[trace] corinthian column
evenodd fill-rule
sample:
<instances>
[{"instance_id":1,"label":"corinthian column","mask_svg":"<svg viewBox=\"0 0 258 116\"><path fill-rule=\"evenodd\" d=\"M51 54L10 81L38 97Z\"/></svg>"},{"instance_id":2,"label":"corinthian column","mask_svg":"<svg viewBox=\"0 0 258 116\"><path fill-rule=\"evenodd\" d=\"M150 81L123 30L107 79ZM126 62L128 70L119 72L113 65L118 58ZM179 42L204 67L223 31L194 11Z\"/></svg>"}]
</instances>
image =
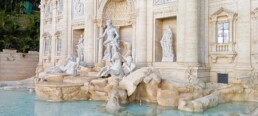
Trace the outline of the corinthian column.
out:
<instances>
[{"instance_id":1,"label":"corinthian column","mask_svg":"<svg viewBox=\"0 0 258 116\"><path fill-rule=\"evenodd\" d=\"M37 64L42 65L43 63L43 53L44 55L43 50L44 49L43 46L44 46L43 39L42 35L43 35L44 30L43 26L44 28L44 10L45 12L44 8L44 4L45 4L42 0L41 3L39 7L40 9L40 41L39 56L39 63Z\"/></svg>"},{"instance_id":2,"label":"corinthian column","mask_svg":"<svg viewBox=\"0 0 258 116\"><path fill-rule=\"evenodd\" d=\"M136 65L146 66L147 62L147 5L147 0L137 0L138 16L137 14L136 25L136 45L135 47L136 51L136 55L135 62L138 64Z\"/></svg>"},{"instance_id":3,"label":"corinthian column","mask_svg":"<svg viewBox=\"0 0 258 116\"><path fill-rule=\"evenodd\" d=\"M63 21L62 23L65 25L63 26L67 28L64 28L61 36L62 43L61 46L61 58L62 64L65 64L67 56L68 56L68 35L69 37L68 32L68 27L67 29L68 25L68 21L69 19L68 12L68 8L69 4L68 6L69 3L67 3L71 0L63 0L63 5L62 14L64 18L62 19Z\"/></svg>"},{"instance_id":4,"label":"corinthian column","mask_svg":"<svg viewBox=\"0 0 258 116\"><path fill-rule=\"evenodd\" d=\"M85 13L86 13L85 23L84 38L84 43L85 47L84 52L84 61L89 65L93 65L94 63L94 54L95 56L94 51L95 51L94 48L94 42L96 38L94 38L94 25L93 21L94 11L94 0L87 0L85 5L86 7Z\"/></svg>"},{"instance_id":5,"label":"corinthian column","mask_svg":"<svg viewBox=\"0 0 258 116\"><path fill-rule=\"evenodd\" d=\"M178 3L178 8L177 23L177 50L176 54L177 52L176 57L177 57L176 60L178 62L183 62L184 60L184 39L185 35L184 33L184 29L185 25L184 27L185 13L185 0L179 0Z\"/></svg>"},{"instance_id":6,"label":"corinthian column","mask_svg":"<svg viewBox=\"0 0 258 116\"><path fill-rule=\"evenodd\" d=\"M183 0L185 7L184 13L187 18L184 18L184 48L185 46L184 55L184 62L189 64L192 65L198 65L198 57L199 53L198 49L199 47L198 43L200 35L199 30L200 22L199 24L200 18L200 0ZM178 0L180 1L182 0Z\"/></svg>"},{"instance_id":7,"label":"corinthian column","mask_svg":"<svg viewBox=\"0 0 258 116\"><path fill-rule=\"evenodd\" d=\"M56 41L55 43L56 38L55 36L56 30L57 16L57 1L55 0L53 0L51 4L52 4L52 9L53 7L52 12L52 28L51 32L52 30L51 37L52 35L51 42L51 65L55 65L55 52L56 52L55 48L56 44L55 46Z\"/></svg>"}]
</instances>

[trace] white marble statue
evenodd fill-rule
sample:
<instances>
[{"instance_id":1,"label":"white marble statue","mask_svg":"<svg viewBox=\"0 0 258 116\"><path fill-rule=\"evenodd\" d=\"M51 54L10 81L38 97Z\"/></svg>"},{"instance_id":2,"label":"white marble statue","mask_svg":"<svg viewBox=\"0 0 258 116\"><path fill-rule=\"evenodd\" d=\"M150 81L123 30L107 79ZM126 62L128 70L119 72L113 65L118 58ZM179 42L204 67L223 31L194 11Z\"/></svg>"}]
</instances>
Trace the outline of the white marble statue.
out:
<instances>
[{"instance_id":1,"label":"white marble statue","mask_svg":"<svg viewBox=\"0 0 258 116\"><path fill-rule=\"evenodd\" d=\"M103 45L107 47L106 48L108 52L108 53L105 54L103 60L107 61L111 61L112 58L115 52L113 52L118 50L116 49L120 49L119 46L120 41L119 40L119 36L118 32L114 26L113 27L112 22L111 20L107 20L106 23L107 27L105 31L102 35L102 36L99 37L98 40L101 39L103 39L107 34L107 38L106 41L104 41Z\"/></svg>"},{"instance_id":2,"label":"white marble statue","mask_svg":"<svg viewBox=\"0 0 258 116\"><path fill-rule=\"evenodd\" d=\"M123 71L121 58L119 52L118 53L115 49L113 56L111 60L112 66L102 68L100 72L99 72L97 76L99 77L108 76L106 75L111 74L113 76L119 76L121 79L124 75L124 72Z\"/></svg>"},{"instance_id":3,"label":"white marble statue","mask_svg":"<svg viewBox=\"0 0 258 116\"><path fill-rule=\"evenodd\" d=\"M79 60L79 62L83 62L84 56L84 39L82 34L78 42L77 47L77 53Z\"/></svg>"},{"instance_id":4,"label":"white marble statue","mask_svg":"<svg viewBox=\"0 0 258 116\"><path fill-rule=\"evenodd\" d=\"M38 75L39 81L41 80L45 80L45 78L48 77L46 76L50 74L61 75L65 74L66 75L76 76L77 74L77 68L76 57L73 55L69 55L67 58L67 63L62 65L50 67L45 70L44 72L40 72Z\"/></svg>"},{"instance_id":5,"label":"white marble statue","mask_svg":"<svg viewBox=\"0 0 258 116\"><path fill-rule=\"evenodd\" d=\"M59 66L62 71L69 75L76 76L77 74L77 69L76 71L77 67L76 58L74 55L69 55L67 59L67 64L64 66Z\"/></svg>"},{"instance_id":6,"label":"white marble statue","mask_svg":"<svg viewBox=\"0 0 258 116\"><path fill-rule=\"evenodd\" d=\"M162 62L174 62L175 60L175 59L173 48L173 44L172 46L173 40L172 41L173 37L173 34L172 29L168 26L165 33L164 34L160 42L162 49Z\"/></svg>"},{"instance_id":7,"label":"white marble statue","mask_svg":"<svg viewBox=\"0 0 258 116\"><path fill-rule=\"evenodd\" d=\"M125 58L126 62L124 62L122 67L123 67L124 74L127 75L134 71L136 68L136 64L133 63L133 59L132 56L128 56Z\"/></svg>"}]
</instances>

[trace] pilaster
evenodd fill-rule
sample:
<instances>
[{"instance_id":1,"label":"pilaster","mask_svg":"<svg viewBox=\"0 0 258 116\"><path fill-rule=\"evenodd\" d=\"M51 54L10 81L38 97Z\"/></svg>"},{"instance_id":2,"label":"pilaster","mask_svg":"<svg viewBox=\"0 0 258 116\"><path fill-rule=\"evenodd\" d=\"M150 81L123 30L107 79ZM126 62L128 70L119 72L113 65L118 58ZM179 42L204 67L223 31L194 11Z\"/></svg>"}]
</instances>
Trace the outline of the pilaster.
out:
<instances>
[{"instance_id":1,"label":"pilaster","mask_svg":"<svg viewBox=\"0 0 258 116\"><path fill-rule=\"evenodd\" d=\"M56 30L56 25L57 19L56 21L57 17L57 1L55 0L53 0L51 4L53 9L52 12L52 20L51 27L52 25L51 36L52 34L51 42L51 64L52 66L55 65L55 51L56 53L55 46L56 41L55 43L56 37L55 35L54 37Z\"/></svg>"},{"instance_id":2,"label":"pilaster","mask_svg":"<svg viewBox=\"0 0 258 116\"><path fill-rule=\"evenodd\" d=\"M238 5L239 3L238 10L238 20L237 44L237 48L238 54L237 59L236 76L237 78L241 78L250 77L252 68L251 65L251 16L250 12L251 6L251 0L238 0Z\"/></svg>"},{"instance_id":3,"label":"pilaster","mask_svg":"<svg viewBox=\"0 0 258 116\"><path fill-rule=\"evenodd\" d=\"M184 53L185 55L184 62L194 66L198 66L198 58L199 52L198 48L199 48L198 42L200 38L199 29L200 23L200 0L186 0L184 1L185 7L185 11L184 13L187 18L185 18L184 22L185 26L184 31L184 48L185 46Z\"/></svg>"},{"instance_id":4,"label":"pilaster","mask_svg":"<svg viewBox=\"0 0 258 116\"><path fill-rule=\"evenodd\" d=\"M103 39L100 39L98 45L99 46L98 49L98 62L102 61L103 57ZM99 27L99 36L101 36L102 35L104 31L104 28L101 24Z\"/></svg>"},{"instance_id":5,"label":"pilaster","mask_svg":"<svg viewBox=\"0 0 258 116\"><path fill-rule=\"evenodd\" d=\"M138 6L137 7L138 12L136 24L136 55L135 62L140 66L146 66L147 64L147 0L138 0L137 3Z\"/></svg>"},{"instance_id":6,"label":"pilaster","mask_svg":"<svg viewBox=\"0 0 258 116\"><path fill-rule=\"evenodd\" d=\"M69 30L70 29L67 28L63 29L62 36L62 46L61 44L62 50L62 55L61 53L62 57L61 55L62 64L65 64L67 56L68 56L68 40L69 36L68 32L69 34ZM64 5L63 8L63 19L62 19L65 24L64 23L65 27L69 27L69 22L68 24L69 18L68 14L69 6L68 8L69 4L68 2L71 0L63 0Z\"/></svg>"}]
</instances>

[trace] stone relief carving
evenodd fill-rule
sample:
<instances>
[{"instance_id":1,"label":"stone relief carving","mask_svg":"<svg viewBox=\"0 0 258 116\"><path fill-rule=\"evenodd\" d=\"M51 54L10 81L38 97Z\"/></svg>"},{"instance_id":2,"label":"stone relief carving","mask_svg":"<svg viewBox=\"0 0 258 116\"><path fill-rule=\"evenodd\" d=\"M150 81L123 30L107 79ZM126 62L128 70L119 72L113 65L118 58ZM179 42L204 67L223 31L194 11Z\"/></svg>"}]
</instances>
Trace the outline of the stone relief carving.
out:
<instances>
[{"instance_id":1,"label":"stone relief carving","mask_svg":"<svg viewBox=\"0 0 258 116\"><path fill-rule=\"evenodd\" d=\"M162 62L173 62L175 61L175 57L173 49L173 44L172 46L173 40L173 34L172 29L168 26L167 28L166 26L166 31L163 36L160 42L162 49Z\"/></svg>"},{"instance_id":2,"label":"stone relief carving","mask_svg":"<svg viewBox=\"0 0 258 116\"><path fill-rule=\"evenodd\" d=\"M114 0L110 0L112 1L108 2L104 11L105 11L104 14L104 18L107 19L116 19L120 20L125 19L129 19L129 10L131 9L129 9L127 1L125 0L121 2L118 2Z\"/></svg>"},{"instance_id":3,"label":"stone relief carving","mask_svg":"<svg viewBox=\"0 0 258 116\"><path fill-rule=\"evenodd\" d=\"M73 17L74 19L78 19L83 17L85 13L84 11L85 7L84 0L73 0Z\"/></svg>"},{"instance_id":4,"label":"stone relief carving","mask_svg":"<svg viewBox=\"0 0 258 116\"><path fill-rule=\"evenodd\" d=\"M253 41L252 43L254 47L253 48L252 53L253 59L254 57L256 63L258 63L258 44L257 46L258 42L258 33L257 35L258 29L257 30L258 25L258 7L256 8L251 12L251 16L252 20L251 21L252 25L251 25L253 29L252 35Z\"/></svg>"},{"instance_id":5,"label":"stone relief carving","mask_svg":"<svg viewBox=\"0 0 258 116\"><path fill-rule=\"evenodd\" d=\"M122 67L125 75L128 75L136 69L136 64L133 63L133 59L132 56L126 56L128 57L124 58L126 62L124 62Z\"/></svg>"},{"instance_id":6,"label":"stone relief carving","mask_svg":"<svg viewBox=\"0 0 258 116\"><path fill-rule=\"evenodd\" d=\"M50 1L46 3L45 6L45 17L51 17L52 10L51 3Z\"/></svg>"},{"instance_id":7,"label":"stone relief carving","mask_svg":"<svg viewBox=\"0 0 258 116\"><path fill-rule=\"evenodd\" d=\"M63 11L64 4L63 0L58 0L58 7L57 5L58 11L58 15L61 15Z\"/></svg>"},{"instance_id":8,"label":"stone relief carving","mask_svg":"<svg viewBox=\"0 0 258 116\"><path fill-rule=\"evenodd\" d=\"M177 1L178 0L155 0L155 4L158 5L165 4Z\"/></svg>"},{"instance_id":9,"label":"stone relief carving","mask_svg":"<svg viewBox=\"0 0 258 116\"><path fill-rule=\"evenodd\" d=\"M133 1L131 0L103 0L105 1L101 1L97 18L95 22L99 24L97 25L101 25L105 23L105 20L110 19L112 19L113 23L113 25L117 26L121 26L132 25L135 20L136 16L134 5Z\"/></svg>"},{"instance_id":10,"label":"stone relief carving","mask_svg":"<svg viewBox=\"0 0 258 116\"><path fill-rule=\"evenodd\" d=\"M154 12L154 17L157 18L162 18L167 17L176 16L177 12L177 6L176 5L172 5L174 6L170 6L165 8L161 7L163 8L154 9L153 14Z\"/></svg>"},{"instance_id":11,"label":"stone relief carving","mask_svg":"<svg viewBox=\"0 0 258 116\"><path fill-rule=\"evenodd\" d=\"M112 58L116 50L117 52L117 49L120 49L119 44L120 44L120 40L119 39L120 35L119 35L117 30L116 29L112 24L112 21L111 20L107 20L106 23L107 27L105 31L98 39L98 40L103 39L107 34L107 38L106 41L104 41L103 45L106 46L107 51L108 51L104 56L103 60L107 61L111 61Z\"/></svg>"}]
</instances>

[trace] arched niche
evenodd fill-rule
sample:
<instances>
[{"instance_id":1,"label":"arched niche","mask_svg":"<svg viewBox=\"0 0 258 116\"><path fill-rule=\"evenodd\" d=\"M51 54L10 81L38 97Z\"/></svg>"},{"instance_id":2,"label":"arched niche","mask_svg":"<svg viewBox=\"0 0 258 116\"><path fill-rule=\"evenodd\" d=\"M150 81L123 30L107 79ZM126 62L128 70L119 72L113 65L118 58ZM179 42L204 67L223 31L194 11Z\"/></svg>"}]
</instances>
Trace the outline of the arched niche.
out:
<instances>
[{"instance_id":1,"label":"arched niche","mask_svg":"<svg viewBox=\"0 0 258 116\"><path fill-rule=\"evenodd\" d=\"M121 52L127 54L131 55L131 53L124 52L127 51L131 51L134 46L135 36L135 24L136 16L134 2L135 4L134 0L102 0L98 8L96 23L99 29L99 33L101 34L104 32L106 23L106 20L110 19L111 21L112 19L112 24L116 27L120 35L120 38L122 41L120 45L121 49ZM99 52L98 56L99 60L101 60L103 56L105 50L103 48L103 40L99 41Z\"/></svg>"},{"instance_id":2,"label":"arched niche","mask_svg":"<svg viewBox=\"0 0 258 116\"><path fill-rule=\"evenodd\" d=\"M98 9L97 20L98 25L105 25L105 21L108 19L111 19L114 26L119 27L125 26L132 25L135 20L135 12L134 1L132 0L102 0Z\"/></svg>"}]
</instances>

